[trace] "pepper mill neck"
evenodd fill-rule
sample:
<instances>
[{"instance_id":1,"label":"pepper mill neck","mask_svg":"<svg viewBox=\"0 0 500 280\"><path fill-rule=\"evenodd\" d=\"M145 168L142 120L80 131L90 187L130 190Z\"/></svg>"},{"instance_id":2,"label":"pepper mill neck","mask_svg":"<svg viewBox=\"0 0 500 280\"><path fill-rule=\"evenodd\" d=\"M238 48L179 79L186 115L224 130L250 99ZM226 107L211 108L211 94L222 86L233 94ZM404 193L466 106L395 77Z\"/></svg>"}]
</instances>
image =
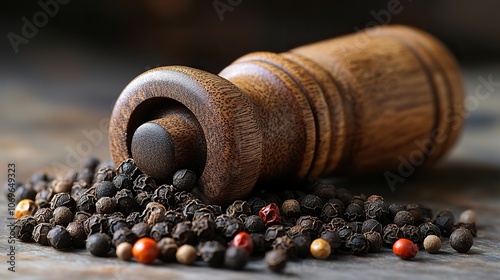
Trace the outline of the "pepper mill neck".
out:
<instances>
[{"instance_id":1,"label":"pepper mill neck","mask_svg":"<svg viewBox=\"0 0 500 280\"><path fill-rule=\"evenodd\" d=\"M124 89L114 108L110 125L110 143L112 155L116 164L129 157L133 157L144 172L160 182L169 182L177 169L186 168L194 170L200 177L197 189L207 202L226 205L249 194L258 182L286 182L312 176L388 171L398 167L402 159L410 160L416 167L434 161L446 152L458 136L462 124L463 92L458 66L445 47L429 35L415 29L401 26L377 27L368 35L361 33L350 35L305 46L280 54L261 52L243 56L216 75L200 70L179 66L162 67L148 71L135 79Z\"/></svg>"}]
</instances>

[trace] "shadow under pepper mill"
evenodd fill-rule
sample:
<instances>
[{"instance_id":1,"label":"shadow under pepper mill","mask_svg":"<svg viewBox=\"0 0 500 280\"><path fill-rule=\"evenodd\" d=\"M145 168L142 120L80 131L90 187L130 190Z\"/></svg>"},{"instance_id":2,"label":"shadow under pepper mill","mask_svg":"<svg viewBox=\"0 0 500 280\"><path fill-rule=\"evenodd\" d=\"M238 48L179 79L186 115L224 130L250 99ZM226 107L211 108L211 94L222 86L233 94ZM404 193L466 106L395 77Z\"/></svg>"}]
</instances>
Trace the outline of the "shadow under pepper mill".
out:
<instances>
[{"instance_id":1,"label":"shadow under pepper mill","mask_svg":"<svg viewBox=\"0 0 500 280\"><path fill-rule=\"evenodd\" d=\"M403 158L416 165L435 160L447 150L456 139L461 129L463 112L463 89L457 64L447 49L433 37L421 31L406 26L384 26L300 47L284 53L258 52L243 56L216 75L201 70L179 66L160 67L146 72L136 78L125 88L115 104L110 123L110 142L112 158L117 166L124 159L133 157L140 169L160 182L170 182L175 171L182 168L192 169L200 176L197 189L207 202L226 205L249 194L257 182L268 182L318 176L386 171L396 169Z\"/></svg>"}]
</instances>

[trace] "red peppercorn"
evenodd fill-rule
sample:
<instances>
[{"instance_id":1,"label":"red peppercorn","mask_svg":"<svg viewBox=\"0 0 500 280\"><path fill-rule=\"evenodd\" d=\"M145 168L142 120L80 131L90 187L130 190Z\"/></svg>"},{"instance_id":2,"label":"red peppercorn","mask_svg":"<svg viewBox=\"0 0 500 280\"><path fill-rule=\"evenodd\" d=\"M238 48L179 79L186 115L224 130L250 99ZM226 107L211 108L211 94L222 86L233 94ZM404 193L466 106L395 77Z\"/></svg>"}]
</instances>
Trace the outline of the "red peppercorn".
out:
<instances>
[{"instance_id":1,"label":"red peppercorn","mask_svg":"<svg viewBox=\"0 0 500 280\"><path fill-rule=\"evenodd\" d=\"M239 232L234 238L231 243L230 245L236 247L240 247L246 251L250 254L252 253L254 248L253 239L247 232Z\"/></svg>"},{"instance_id":2,"label":"red peppercorn","mask_svg":"<svg viewBox=\"0 0 500 280\"><path fill-rule=\"evenodd\" d=\"M393 245L393 253L400 258L405 260L410 259L415 257L418 251L418 246L414 244L411 240L405 238L401 238L396 241Z\"/></svg>"},{"instance_id":3,"label":"red peppercorn","mask_svg":"<svg viewBox=\"0 0 500 280\"><path fill-rule=\"evenodd\" d=\"M145 264L147 264L151 263L158 257L159 253L159 249L158 249L156 241L154 239L146 237L144 237L136 241L136 242L133 247L132 250L133 257L139 262Z\"/></svg>"},{"instance_id":4,"label":"red peppercorn","mask_svg":"<svg viewBox=\"0 0 500 280\"><path fill-rule=\"evenodd\" d=\"M281 218L278 205L275 203L270 203L262 208L259 212L259 217L264 221L266 226L277 225L281 224Z\"/></svg>"}]
</instances>

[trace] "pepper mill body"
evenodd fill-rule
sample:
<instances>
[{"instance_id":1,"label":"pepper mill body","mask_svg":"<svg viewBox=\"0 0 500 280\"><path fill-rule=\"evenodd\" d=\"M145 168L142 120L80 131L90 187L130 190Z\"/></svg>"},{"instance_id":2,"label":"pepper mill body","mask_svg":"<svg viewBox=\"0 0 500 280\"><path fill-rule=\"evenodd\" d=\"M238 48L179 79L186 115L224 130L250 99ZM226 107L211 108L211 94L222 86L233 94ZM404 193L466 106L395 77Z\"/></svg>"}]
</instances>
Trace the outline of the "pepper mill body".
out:
<instances>
[{"instance_id":1,"label":"pepper mill body","mask_svg":"<svg viewBox=\"0 0 500 280\"><path fill-rule=\"evenodd\" d=\"M110 125L110 140L112 157L116 165L128 157L134 158L140 169L160 181L168 182L176 169L189 168L200 174L197 191L208 202L226 205L249 194L257 182L269 182L299 180L309 176L325 176L381 172L396 169L403 158L420 165L435 161L445 153L455 141L461 130L463 112L463 90L458 66L448 50L434 38L424 32L404 26L385 26L297 48L285 53L258 52L243 56L216 75L192 68L177 66L157 68L140 75L124 89L114 108Z\"/></svg>"}]
</instances>

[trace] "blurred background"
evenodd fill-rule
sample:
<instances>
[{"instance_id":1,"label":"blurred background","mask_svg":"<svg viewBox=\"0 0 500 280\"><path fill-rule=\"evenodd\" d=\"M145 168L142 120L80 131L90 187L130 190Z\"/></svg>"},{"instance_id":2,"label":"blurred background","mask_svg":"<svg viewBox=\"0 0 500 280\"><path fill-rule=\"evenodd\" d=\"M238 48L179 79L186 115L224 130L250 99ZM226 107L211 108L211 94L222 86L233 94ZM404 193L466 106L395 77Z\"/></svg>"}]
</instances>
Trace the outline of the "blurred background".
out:
<instances>
[{"instance_id":1,"label":"blurred background","mask_svg":"<svg viewBox=\"0 0 500 280\"><path fill-rule=\"evenodd\" d=\"M478 76L495 80L500 54L500 18L498 14L500 2L491 0L463 1L452 0L432 1L315 1L218 0L200 1L189 0L95 1L42 0L38 1L2 1L0 7L0 163L17 162L19 174L27 176L38 166L64 161L86 138L83 132L99 129L100 122L108 119L115 100L129 81L139 74L154 67L174 64L194 67L217 73L238 57L250 52L263 50L281 52L297 46L348 33L378 24L408 24L424 29L444 41L461 63L469 94L478 84ZM499 117L497 107L491 102L481 102L481 108L466 120L472 138L475 129L494 124ZM454 152L456 157L479 158L484 161L484 157L471 152L495 139L475 139L459 144L466 148ZM87 152L109 160L107 132L102 130L103 139ZM498 163L499 154L497 148L486 160ZM396 14L387 13L388 5L395 5L400 11Z\"/></svg>"}]
</instances>

